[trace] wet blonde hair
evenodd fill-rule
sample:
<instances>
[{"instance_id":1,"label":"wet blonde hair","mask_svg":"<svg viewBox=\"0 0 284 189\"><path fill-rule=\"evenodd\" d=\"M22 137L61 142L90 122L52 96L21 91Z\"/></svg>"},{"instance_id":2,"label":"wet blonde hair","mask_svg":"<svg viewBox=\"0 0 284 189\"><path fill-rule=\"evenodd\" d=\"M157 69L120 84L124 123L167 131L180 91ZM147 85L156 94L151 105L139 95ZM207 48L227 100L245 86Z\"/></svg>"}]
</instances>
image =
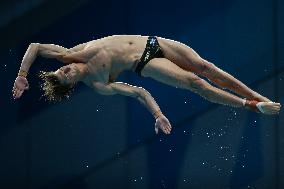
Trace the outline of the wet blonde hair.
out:
<instances>
[{"instance_id":1,"label":"wet blonde hair","mask_svg":"<svg viewBox=\"0 0 284 189\"><path fill-rule=\"evenodd\" d=\"M61 101L64 99L69 99L70 97L70 96L74 90L74 84L70 84L66 85L61 84L58 78L54 73L55 72L48 72L40 71L38 75L43 81L40 86L44 93L43 97L44 96L49 101Z\"/></svg>"}]
</instances>

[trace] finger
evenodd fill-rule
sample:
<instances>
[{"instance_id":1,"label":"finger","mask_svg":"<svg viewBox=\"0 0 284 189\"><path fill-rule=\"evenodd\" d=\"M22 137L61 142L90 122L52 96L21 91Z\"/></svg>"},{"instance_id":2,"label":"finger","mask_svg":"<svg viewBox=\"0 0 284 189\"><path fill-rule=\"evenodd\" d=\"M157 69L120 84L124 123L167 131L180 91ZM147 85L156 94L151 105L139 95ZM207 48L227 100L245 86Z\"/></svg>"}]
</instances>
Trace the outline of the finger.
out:
<instances>
[{"instance_id":1,"label":"finger","mask_svg":"<svg viewBox=\"0 0 284 189\"><path fill-rule=\"evenodd\" d=\"M18 90L16 94L16 98L18 98L22 95L23 91L24 90Z\"/></svg>"},{"instance_id":2,"label":"finger","mask_svg":"<svg viewBox=\"0 0 284 189\"><path fill-rule=\"evenodd\" d=\"M17 88L14 84L13 90L11 91L15 92L16 89L17 91Z\"/></svg>"},{"instance_id":3,"label":"finger","mask_svg":"<svg viewBox=\"0 0 284 189\"><path fill-rule=\"evenodd\" d=\"M276 106L276 108L280 109L281 108L280 104L279 106Z\"/></svg>"},{"instance_id":4,"label":"finger","mask_svg":"<svg viewBox=\"0 0 284 189\"><path fill-rule=\"evenodd\" d=\"M164 128L164 131L167 135L168 132L166 128Z\"/></svg>"},{"instance_id":5,"label":"finger","mask_svg":"<svg viewBox=\"0 0 284 189\"><path fill-rule=\"evenodd\" d=\"M15 100L15 90L13 93L13 97Z\"/></svg>"},{"instance_id":6,"label":"finger","mask_svg":"<svg viewBox=\"0 0 284 189\"><path fill-rule=\"evenodd\" d=\"M167 132L167 126L164 125L163 128L164 131Z\"/></svg>"},{"instance_id":7,"label":"finger","mask_svg":"<svg viewBox=\"0 0 284 189\"><path fill-rule=\"evenodd\" d=\"M168 126L166 129L169 134L170 132L170 128Z\"/></svg>"},{"instance_id":8,"label":"finger","mask_svg":"<svg viewBox=\"0 0 284 189\"><path fill-rule=\"evenodd\" d=\"M13 95L14 99L16 96L17 90L18 89L14 90Z\"/></svg>"},{"instance_id":9,"label":"finger","mask_svg":"<svg viewBox=\"0 0 284 189\"><path fill-rule=\"evenodd\" d=\"M167 130L167 134L170 134L170 130Z\"/></svg>"},{"instance_id":10,"label":"finger","mask_svg":"<svg viewBox=\"0 0 284 189\"><path fill-rule=\"evenodd\" d=\"M163 131L166 135L167 133L167 132L165 128L163 128Z\"/></svg>"},{"instance_id":11,"label":"finger","mask_svg":"<svg viewBox=\"0 0 284 189\"><path fill-rule=\"evenodd\" d=\"M18 94L18 98L21 97L24 91L22 89Z\"/></svg>"},{"instance_id":12,"label":"finger","mask_svg":"<svg viewBox=\"0 0 284 189\"><path fill-rule=\"evenodd\" d=\"M158 134L158 128L156 126L155 129L156 134Z\"/></svg>"},{"instance_id":13,"label":"finger","mask_svg":"<svg viewBox=\"0 0 284 189\"><path fill-rule=\"evenodd\" d=\"M20 91L18 90L16 90L15 95L15 99L17 99L19 95Z\"/></svg>"},{"instance_id":14,"label":"finger","mask_svg":"<svg viewBox=\"0 0 284 189\"><path fill-rule=\"evenodd\" d=\"M170 134L170 130L168 129L166 129L166 133L169 134Z\"/></svg>"},{"instance_id":15,"label":"finger","mask_svg":"<svg viewBox=\"0 0 284 189\"><path fill-rule=\"evenodd\" d=\"M170 128L168 127L166 128L167 132L170 132Z\"/></svg>"}]
</instances>

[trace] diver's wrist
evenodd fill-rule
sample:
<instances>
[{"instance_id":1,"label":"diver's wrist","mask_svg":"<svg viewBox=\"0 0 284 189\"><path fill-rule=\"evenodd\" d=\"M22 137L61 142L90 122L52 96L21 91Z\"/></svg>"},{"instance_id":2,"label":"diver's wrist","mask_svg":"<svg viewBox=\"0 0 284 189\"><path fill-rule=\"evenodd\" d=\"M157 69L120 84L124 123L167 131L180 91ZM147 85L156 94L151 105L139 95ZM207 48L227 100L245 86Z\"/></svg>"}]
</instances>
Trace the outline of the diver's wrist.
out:
<instances>
[{"instance_id":1,"label":"diver's wrist","mask_svg":"<svg viewBox=\"0 0 284 189\"><path fill-rule=\"evenodd\" d=\"M18 73L18 76L25 77L26 78L28 74L28 71L22 70L24 69L20 69Z\"/></svg>"},{"instance_id":2,"label":"diver's wrist","mask_svg":"<svg viewBox=\"0 0 284 189\"><path fill-rule=\"evenodd\" d=\"M257 108L257 103L258 105L259 101L253 100L246 100L245 104L245 108L247 108L251 110L259 113L260 111L258 107Z\"/></svg>"},{"instance_id":3,"label":"diver's wrist","mask_svg":"<svg viewBox=\"0 0 284 189\"><path fill-rule=\"evenodd\" d=\"M161 111L162 110L157 110L157 111L153 113L154 118L156 119L160 117L162 115L163 115Z\"/></svg>"}]
</instances>

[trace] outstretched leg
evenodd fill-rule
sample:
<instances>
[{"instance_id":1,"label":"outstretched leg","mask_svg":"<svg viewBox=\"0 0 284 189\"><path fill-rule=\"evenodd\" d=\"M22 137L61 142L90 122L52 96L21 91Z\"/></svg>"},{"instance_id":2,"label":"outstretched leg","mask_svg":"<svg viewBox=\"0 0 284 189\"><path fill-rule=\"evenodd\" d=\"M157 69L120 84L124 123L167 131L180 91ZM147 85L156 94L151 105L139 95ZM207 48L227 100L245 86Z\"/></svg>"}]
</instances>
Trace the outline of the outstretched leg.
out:
<instances>
[{"instance_id":1,"label":"outstretched leg","mask_svg":"<svg viewBox=\"0 0 284 189\"><path fill-rule=\"evenodd\" d=\"M234 107L244 107L246 100L237 96L215 87L210 84L193 73L188 71L186 71L167 59L163 58L155 58L148 62L140 74L145 77L150 77L158 81L171 86L190 90L198 94L208 100L212 102L224 105L228 105ZM265 106L267 109L267 114L273 114L278 112L280 108L277 104L273 103L273 104L266 103Z\"/></svg>"},{"instance_id":2,"label":"outstretched leg","mask_svg":"<svg viewBox=\"0 0 284 189\"><path fill-rule=\"evenodd\" d=\"M221 88L228 89L236 94L251 100L254 100L266 102L270 102L269 98L264 97L251 89L244 84L240 81L224 71L217 67L213 64L200 57L194 50L184 44L174 41L166 39L159 38L159 42L162 49L165 55L165 57L180 67L186 70L207 78L215 84Z\"/></svg>"},{"instance_id":3,"label":"outstretched leg","mask_svg":"<svg viewBox=\"0 0 284 189\"><path fill-rule=\"evenodd\" d=\"M223 89L228 89L237 94L247 98L247 99L260 101L265 102L272 102L269 99L252 90L243 83L228 73L222 70L213 64L203 59L199 59L200 63L204 65L204 70L202 70L200 74L207 78L214 83L220 87L225 88Z\"/></svg>"},{"instance_id":4,"label":"outstretched leg","mask_svg":"<svg viewBox=\"0 0 284 189\"><path fill-rule=\"evenodd\" d=\"M186 71L176 65L167 59L163 58L156 58L148 62L140 74L145 77L149 77L163 83L171 86L190 90L198 94L208 100L212 102L235 107L242 107L244 104L244 100L239 97L217 88L213 86L193 73L188 71Z\"/></svg>"}]
</instances>

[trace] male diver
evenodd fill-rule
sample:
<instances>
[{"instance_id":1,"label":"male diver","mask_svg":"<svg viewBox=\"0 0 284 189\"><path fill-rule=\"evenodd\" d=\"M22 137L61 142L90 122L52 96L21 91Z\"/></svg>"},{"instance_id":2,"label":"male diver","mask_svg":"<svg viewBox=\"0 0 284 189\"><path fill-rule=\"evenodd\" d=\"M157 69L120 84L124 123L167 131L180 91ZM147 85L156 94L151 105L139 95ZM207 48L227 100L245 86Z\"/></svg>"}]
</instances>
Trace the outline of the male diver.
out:
<instances>
[{"instance_id":1,"label":"male diver","mask_svg":"<svg viewBox=\"0 0 284 189\"><path fill-rule=\"evenodd\" d=\"M202 58L191 48L179 42L154 36L126 35L115 35L87 42L68 49L58 45L48 44L31 43L28 48L23 58L13 89L13 95L14 99L20 98L24 91L29 89L29 85L26 78L30 67L38 55L47 58L54 58L66 64L66 65L53 72L41 72L40 76L44 81L42 86L45 97L49 100L59 101L66 97L68 98L77 82L82 82L93 89L100 94L105 95L111 95L118 94L128 96L135 98L149 110L156 120L155 127L156 134L161 129L165 134L169 134L172 128L170 122L163 114L154 99L148 91L141 87L134 86L124 83L115 81L121 72L128 70L135 72L142 77L149 77L155 80L171 86L189 90L198 94L208 100L212 102L233 107L244 107L257 112L265 114L278 114L281 106L280 103L275 103L254 91L241 82L212 63ZM213 86L199 76L205 77L218 87ZM222 89L227 89L234 93L230 93Z\"/></svg>"}]
</instances>

